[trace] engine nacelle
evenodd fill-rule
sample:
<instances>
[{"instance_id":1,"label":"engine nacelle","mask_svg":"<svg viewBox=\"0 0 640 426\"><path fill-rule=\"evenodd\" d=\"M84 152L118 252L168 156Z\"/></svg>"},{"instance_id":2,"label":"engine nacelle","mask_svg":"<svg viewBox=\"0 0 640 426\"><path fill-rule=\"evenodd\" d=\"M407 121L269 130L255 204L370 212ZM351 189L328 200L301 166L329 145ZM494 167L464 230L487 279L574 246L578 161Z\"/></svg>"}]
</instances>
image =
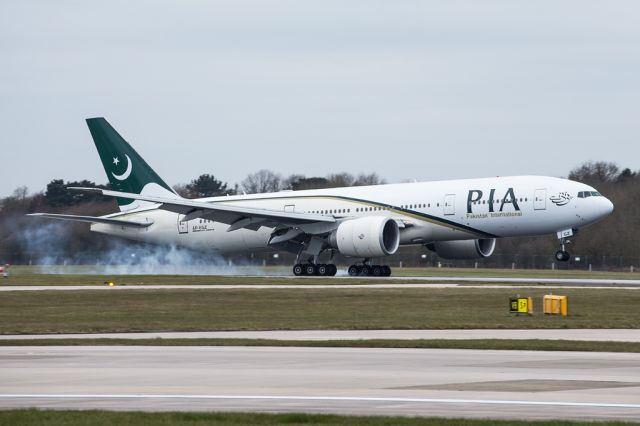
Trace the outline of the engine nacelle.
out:
<instances>
[{"instance_id":1,"label":"engine nacelle","mask_svg":"<svg viewBox=\"0 0 640 426\"><path fill-rule=\"evenodd\" d=\"M442 241L431 243L426 245L428 249L437 253L439 257L446 259L457 260L485 258L491 256L494 251L496 243L496 238L491 238L489 239L463 240L449 241Z\"/></svg>"},{"instance_id":2,"label":"engine nacelle","mask_svg":"<svg viewBox=\"0 0 640 426\"><path fill-rule=\"evenodd\" d=\"M329 236L329 242L333 247L338 249L340 253L346 256L367 258L387 256L395 253L399 247L400 235L398 224L391 218L380 216L371 216L348 220L341 223L335 231Z\"/></svg>"}]
</instances>

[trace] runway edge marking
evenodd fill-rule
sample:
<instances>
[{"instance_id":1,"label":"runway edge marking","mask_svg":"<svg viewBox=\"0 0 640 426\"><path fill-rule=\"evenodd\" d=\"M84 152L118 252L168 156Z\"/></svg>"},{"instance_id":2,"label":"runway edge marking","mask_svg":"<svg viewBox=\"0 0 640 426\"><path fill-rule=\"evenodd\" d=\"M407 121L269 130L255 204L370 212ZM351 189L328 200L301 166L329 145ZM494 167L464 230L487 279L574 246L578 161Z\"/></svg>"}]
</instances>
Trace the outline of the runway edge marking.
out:
<instances>
[{"instance_id":1,"label":"runway edge marking","mask_svg":"<svg viewBox=\"0 0 640 426\"><path fill-rule=\"evenodd\" d=\"M37 398L68 399L186 399L221 400L227 399L250 400L267 400L340 401L385 402L428 403L465 404L521 405L550 406L620 408L640 409L640 404L585 402L555 401L500 400L467 399L411 398L379 397L318 396L256 395L200 395L178 394L0 394L0 399L7 399L14 398L18 399Z\"/></svg>"}]
</instances>

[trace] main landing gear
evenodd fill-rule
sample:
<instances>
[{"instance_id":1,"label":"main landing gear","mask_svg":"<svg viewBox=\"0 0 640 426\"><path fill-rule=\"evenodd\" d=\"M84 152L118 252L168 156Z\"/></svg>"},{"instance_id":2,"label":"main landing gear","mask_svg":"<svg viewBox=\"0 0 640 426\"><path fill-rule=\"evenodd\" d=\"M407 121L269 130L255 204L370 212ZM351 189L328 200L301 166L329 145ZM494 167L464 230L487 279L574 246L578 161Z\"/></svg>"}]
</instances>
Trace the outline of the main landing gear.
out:
<instances>
[{"instance_id":1,"label":"main landing gear","mask_svg":"<svg viewBox=\"0 0 640 426\"><path fill-rule=\"evenodd\" d=\"M305 264L295 264L293 268L293 272L295 276L335 276L337 272L337 267L333 264L318 264L309 263Z\"/></svg>"},{"instance_id":2,"label":"main landing gear","mask_svg":"<svg viewBox=\"0 0 640 426\"><path fill-rule=\"evenodd\" d=\"M349 266L348 271L349 276L368 276L383 277L387 277L391 275L391 268L386 265L371 265L365 264L359 265L356 264Z\"/></svg>"}]
</instances>

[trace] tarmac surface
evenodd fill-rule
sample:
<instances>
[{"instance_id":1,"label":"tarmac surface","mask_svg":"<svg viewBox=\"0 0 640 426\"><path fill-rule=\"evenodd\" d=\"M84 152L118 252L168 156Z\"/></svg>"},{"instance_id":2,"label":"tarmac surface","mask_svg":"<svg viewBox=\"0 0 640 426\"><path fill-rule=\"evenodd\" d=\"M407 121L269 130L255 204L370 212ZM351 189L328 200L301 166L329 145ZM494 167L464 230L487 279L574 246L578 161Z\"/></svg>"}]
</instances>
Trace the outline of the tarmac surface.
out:
<instances>
[{"instance_id":1,"label":"tarmac surface","mask_svg":"<svg viewBox=\"0 0 640 426\"><path fill-rule=\"evenodd\" d=\"M271 347L0 347L0 408L26 407L162 411L173 410L201 411L208 410L278 412L316 412L349 414L531 419L636 420L640 418L640 353L549 352L472 350Z\"/></svg>"},{"instance_id":2,"label":"tarmac surface","mask_svg":"<svg viewBox=\"0 0 640 426\"><path fill-rule=\"evenodd\" d=\"M640 289L640 280L626 279L554 278L521 278L499 277L449 277L427 276L403 277L365 277L371 281L367 284L349 284L350 280L364 278L343 276L331 277L324 277L329 284L304 284L305 280L319 277L300 277L276 275L264 275L260 276L236 276L242 279L255 279L256 283L231 284L179 285L165 284L117 285L117 276L113 279L116 285L112 286L91 284L85 285L10 285L10 281L0 283L0 291L40 291L44 290L67 291L90 290L147 290L170 289L293 289L358 289L375 288L379 289L412 288L557 288L568 289L572 288L623 289ZM263 284L263 278L278 278L286 281L291 280L296 282L291 284ZM431 281L428 283L419 283L415 281Z\"/></svg>"},{"instance_id":3,"label":"tarmac surface","mask_svg":"<svg viewBox=\"0 0 640 426\"><path fill-rule=\"evenodd\" d=\"M524 283L520 284L484 284L480 285L457 283L396 283L390 284L382 283L374 284L238 284L182 285L116 285L112 286L102 285L51 285L47 286L35 285L7 286L0 286L0 292L7 291L71 291L94 290L100 291L155 290L174 290L178 289L205 290L256 289L291 289L306 290L329 289L419 289L463 288L524 289L579 289L583 288L598 289L631 290L640 290L640 285L631 285L613 284L609 285L599 284L545 284L541 283L537 285Z\"/></svg>"},{"instance_id":4,"label":"tarmac surface","mask_svg":"<svg viewBox=\"0 0 640 426\"><path fill-rule=\"evenodd\" d=\"M463 329L441 330L408 330L284 330L262 331L217 331L195 332L142 332L120 333L72 334L40 334L0 335L0 340L51 339L202 339L207 338L234 339L306 340L313 341L336 340L385 339L410 340L419 339L502 339L525 340L539 339L550 340L640 342L640 330L634 329L522 329L518 330L500 329Z\"/></svg>"}]
</instances>

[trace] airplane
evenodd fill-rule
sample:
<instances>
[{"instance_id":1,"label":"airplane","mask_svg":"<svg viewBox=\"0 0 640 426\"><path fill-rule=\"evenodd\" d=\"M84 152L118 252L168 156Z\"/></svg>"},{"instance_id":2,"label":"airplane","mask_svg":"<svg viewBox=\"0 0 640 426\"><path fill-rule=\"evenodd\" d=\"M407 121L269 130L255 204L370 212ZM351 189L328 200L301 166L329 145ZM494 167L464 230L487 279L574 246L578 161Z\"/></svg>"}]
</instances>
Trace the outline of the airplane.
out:
<instances>
[{"instance_id":1,"label":"airplane","mask_svg":"<svg viewBox=\"0 0 640 426\"><path fill-rule=\"evenodd\" d=\"M89 222L91 231L147 243L175 245L208 252L225 253L268 251L285 251L298 255L292 273L297 276L308 275L333 276L338 271L332 260L336 253L357 259L347 270L349 276L391 276L391 267L371 262L392 255L402 246L421 245L445 259L481 259L492 255L498 238L556 234L560 246L555 255L556 261L565 262L571 258L566 246L579 230L608 216L613 210L613 204L592 187L585 184L560 178L540 176L518 176L408 183L222 196L188 200L178 195L117 132L103 117L86 120L112 189L86 188L68 188L77 191L98 192L105 196L116 198L120 212L98 217L43 213L30 214L45 218ZM329 254L328 263L319 262L324 252Z\"/></svg>"}]
</instances>

